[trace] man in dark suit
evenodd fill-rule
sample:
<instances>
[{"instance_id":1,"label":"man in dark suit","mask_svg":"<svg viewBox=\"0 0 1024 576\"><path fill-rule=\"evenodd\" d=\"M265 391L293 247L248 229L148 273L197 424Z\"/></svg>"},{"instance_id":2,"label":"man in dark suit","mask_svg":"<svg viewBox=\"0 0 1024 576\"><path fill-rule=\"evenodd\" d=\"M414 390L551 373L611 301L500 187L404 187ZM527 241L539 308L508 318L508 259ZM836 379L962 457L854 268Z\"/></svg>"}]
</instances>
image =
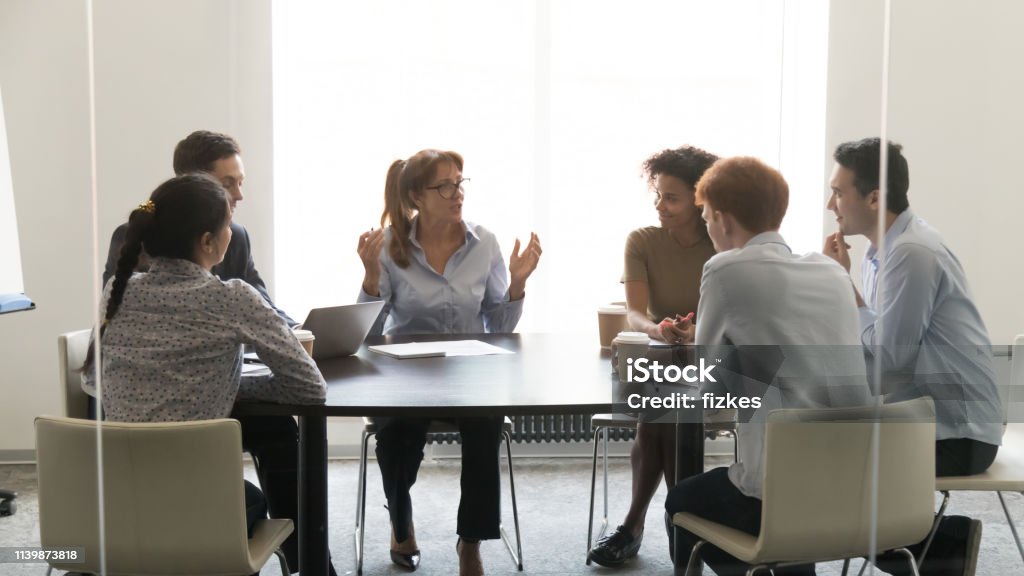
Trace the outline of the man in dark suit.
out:
<instances>
[{"instance_id":1,"label":"man in dark suit","mask_svg":"<svg viewBox=\"0 0 1024 576\"><path fill-rule=\"evenodd\" d=\"M241 422L243 447L252 456L260 483L265 495L271 518L291 518L297 524L298 504L297 500L298 432L294 419L289 416L245 416L236 418ZM179 142L174 150L173 167L176 175L203 172L218 180L227 190L233 212L238 202L244 199L243 190L245 174L238 143L230 136L208 131L195 131ZM255 287L271 307L294 328L297 323L273 304L266 287L256 268L252 257L249 236L244 226L231 222L232 236L223 261L211 271L223 280L240 279ZM127 223L116 228L112 236L103 278L105 284L114 273L127 230ZM298 571L297 544L298 532L294 531L282 546L292 572ZM148 260L140 256L140 268L148 269ZM335 574L334 568L330 565L330 574Z\"/></svg>"},{"instance_id":2,"label":"man in dark suit","mask_svg":"<svg viewBox=\"0 0 1024 576\"><path fill-rule=\"evenodd\" d=\"M174 152L173 167L176 175L198 172L204 172L220 182L227 190L233 212L239 201L244 200L243 189L245 173L237 142L229 136L208 131L196 131L178 143ZM240 279L254 287L274 310L293 327L298 323L273 304L265 284L255 266L251 251L251 244L247 230L238 223L231 222L232 236L223 261L212 269L213 273L223 280ZM104 286L114 274L127 229L127 224L123 224L113 232L103 275ZM141 269L148 268L148 260L140 258Z\"/></svg>"}]
</instances>

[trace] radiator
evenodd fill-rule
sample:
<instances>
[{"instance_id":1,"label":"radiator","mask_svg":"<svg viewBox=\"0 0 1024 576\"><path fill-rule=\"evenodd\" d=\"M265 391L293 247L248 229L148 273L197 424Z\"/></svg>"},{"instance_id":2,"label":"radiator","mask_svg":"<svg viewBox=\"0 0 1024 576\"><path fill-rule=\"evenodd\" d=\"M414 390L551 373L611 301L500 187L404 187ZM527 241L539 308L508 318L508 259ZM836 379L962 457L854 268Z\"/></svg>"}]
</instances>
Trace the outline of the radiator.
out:
<instances>
[{"instance_id":1,"label":"radiator","mask_svg":"<svg viewBox=\"0 0 1024 576\"><path fill-rule=\"evenodd\" d=\"M593 438L590 422L591 414L557 415L515 416L511 417L512 423L511 440L517 443L566 442L579 441L590 442ZM609 440L632 440L636 430L627 428L609 428ZM460 436L456 433L428 434L428 442L445 444L458 442Z\"/></svg>"}]
</instances>

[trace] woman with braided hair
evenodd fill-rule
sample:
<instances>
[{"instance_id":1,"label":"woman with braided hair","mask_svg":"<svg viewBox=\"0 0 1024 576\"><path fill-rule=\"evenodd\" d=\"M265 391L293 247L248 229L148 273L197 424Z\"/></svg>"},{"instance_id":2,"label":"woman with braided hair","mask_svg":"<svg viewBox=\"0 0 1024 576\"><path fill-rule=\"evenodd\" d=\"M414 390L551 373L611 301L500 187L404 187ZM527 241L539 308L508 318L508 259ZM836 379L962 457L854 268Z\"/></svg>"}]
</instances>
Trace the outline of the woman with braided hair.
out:
<instances>
[{"instance_id":1,"label":"woman with braided hair","mask_svg":"<svg viewBox=\"0 0 1024 576\"><path fill-rule=\"evenodd\" d=\"M126 239L113 277L105 288L101 309L104 313L100 334L101 404L107 420L129 422L160 422L228 418L237 399L303 404L323 403L327 384L286 323L253 287L238 279L223 281L212 274L210 269L222 260L231 238L231 208L223 185L204 175L195 174L176 177L161 184L130 216ZM295 469L260 474L271 516L297 520L297 491ZM242 378L242 351L245 344L252 345L273 374ZM91 346L83 371L85 386L95 392L96 370L92 370L97 350ZM258 489L247 484L247 504L257 505L249 526L265 511ZM297 439L293 433L274 440L272 448L297 454ZM294 532L283 547L293 571L297 571L297 536ZM132 273L143 250L152 261L148 273ZM245 449L260 454L248 444Z\"/></svg>"}]
</instances>

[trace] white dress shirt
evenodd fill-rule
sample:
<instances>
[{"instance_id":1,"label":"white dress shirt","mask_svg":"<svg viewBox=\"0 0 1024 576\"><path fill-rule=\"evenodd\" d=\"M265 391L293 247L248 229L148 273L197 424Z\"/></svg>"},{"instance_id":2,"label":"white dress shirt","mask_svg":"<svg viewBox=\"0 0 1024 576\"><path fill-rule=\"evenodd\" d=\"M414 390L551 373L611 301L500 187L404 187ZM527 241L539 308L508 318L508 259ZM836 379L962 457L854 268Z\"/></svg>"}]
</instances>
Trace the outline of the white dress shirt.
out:
<instances>
[{"instance_id":1,"label":"white dress shirt","mask_svg":"<svg viewBox=\"0 0 1024 576\"><path fill-rule=\"evenodd\" d=\"M743 494L761 499L763 486L764 421L772 409L860 405L869 401L855 300L848 275L836 262L820 254L794 255L779 233L766 231L752 238L744 247L719 253L706 263L703 274L695 337L699 353L708 363L721 360L716 383L705 382L700 391L761 398L761 409L740 409L738 461L729 468L729 478Z\"/></svg>"}]
</instances>

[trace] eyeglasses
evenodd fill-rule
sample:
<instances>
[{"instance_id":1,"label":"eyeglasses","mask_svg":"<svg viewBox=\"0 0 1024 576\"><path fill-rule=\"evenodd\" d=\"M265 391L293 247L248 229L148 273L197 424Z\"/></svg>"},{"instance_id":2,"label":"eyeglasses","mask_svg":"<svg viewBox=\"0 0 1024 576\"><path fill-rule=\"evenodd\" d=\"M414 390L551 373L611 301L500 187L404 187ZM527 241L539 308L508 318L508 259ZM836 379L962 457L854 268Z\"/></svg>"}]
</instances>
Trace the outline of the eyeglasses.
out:
<instances>
[{"instance_id":1,"label":"eyeglasses","mask_svg":"<svg viewBox=\"0 0 1024 576\"><path fill-rule=\"evenodd\" d=\"M451 199L457 191L465 192L467 186L471 179L465 178L453 183L447 182L434 186L426 187L425 190L436 190L442 199Z\"/></svg>"}]
</instances>

